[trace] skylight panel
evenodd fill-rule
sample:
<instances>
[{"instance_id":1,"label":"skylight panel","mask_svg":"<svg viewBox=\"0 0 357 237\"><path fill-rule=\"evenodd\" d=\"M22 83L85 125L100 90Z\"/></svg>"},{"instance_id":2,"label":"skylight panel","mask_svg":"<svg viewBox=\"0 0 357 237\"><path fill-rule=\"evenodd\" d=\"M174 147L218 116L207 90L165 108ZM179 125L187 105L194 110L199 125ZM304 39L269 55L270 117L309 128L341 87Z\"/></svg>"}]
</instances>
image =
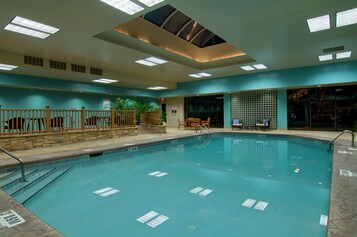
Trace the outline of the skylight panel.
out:
<instances>
[{"instance_id":1,"label":"skylight panel","mask_svg":"<svg viewBox=\"0 0 357 237\"><path fill-rule=\"evenodd\" d=\"M143 10L144 10L144 8L129 0L100 0L103 2L113 7L130 15L132 15Z\"/></svg>"},{"instance_id":2,"label":"skylight panel","mask_svg":"<svg viewBox=\"0 0 357 237\"><path fill-rule=\"evenodd\" d=\"M262 69L266 69L267 67L263 64L257 64L252 66L255 67L257 69L261 70Z\"/></svg>"},{"instance_id":3,"label":"skylight panel","mask_svg":"<svg viewBox=\"0 0 357 237\"><path fill-rule=\"evenodd\" d=\"M149 87L146 89L155 90L162 90L167 89L167 87L157 86L153 87Z\"/></svg>"},{"instance_id":4,"label":"skylight panel","mask_svg":"<svg viewBox=\"0 0 357 237\"><path fill-rule=\"evenodd\" d=\"M18 66L13 65L3 64L0 63L0 70L3 70L10 71L18 67Z\"/></svg>"},{"instance_id":5,"label":"skylight panel","mask_svg":"<svg viewBox=\"0 0 357 237\"><path fill-rule=\"evenodd\" d=\"M204 77L208 77L213 76L211 74L203 72L199 73L196 73L199 75Z\"/></svg>"},{"instance_id":6,"label":"skylight panel","mask_svg":"<svg viewBox=\"0 0 357 237\"><path fill-rule=\"evenodd\" d=\"M148 57L150 58L146 58L145 60L150 62L158 64L162 64L167 63L167 61L154 57Z\"/></svg>"},{"instance_id":7,"label":"skylight panel","mask_svg":"<svg viewBox=\"0 0 357 237\"><path fill-rule=\"evenodd\" d=\"M155 5L164 1L165 0L139 0L139 2L140 2L146 5L146 6L151 7Z\"/></svg>"},{"instance_id":8,"label":"skylight panel","mask_svg":"<svg viewBox=\"0 0 357 237\"><path fill-rule=\"evenodd\" d=\"M351 51L346 51L348 52L344 52L338 53L336 55L336 59L340 59L347 58L351 57Z\"/></svg>"},{"instance_id":9,"label":"skylight panel","mask_svg":"<svg viewBox=\"0 0 357 237\"><path fill-rule=\"evenodd\" d=\"M41 32L39 31L34 30L19 26L15 25L11 24L6 25L4 29L10 31L35 37L43 39L44 39L51 35L50 34Z\"/></svg>"},{"instance_id":10,"label":"skylight panel","mask_svg":"<svg viewBox=\"0 0 357 237\"><path fill-rule=\"evenodd\" d=\"M330 29L330 19L329 15L324 15L319 17L308 19L307 22L309 27L310 33L320 31L328 29Z\"/></svg>"},{"instance_id":11,"label":"skylight panel","mask_svg":"<svg viewBox=\"0 0 357 237\"><path fill-rule=\"evenodd\" d=\"M333 55L331 54L327 54L329 55L323 55L319 56L319 60L321 61L325 61L332 60L333 59Z\"/></svg>"},{"instance_id":12,"label":"skylight panel","mask_svg":"<svg viewBox=\"0 0 357 237\"><path fill-rule=\"evenodd\" d=\"M339 27L353 24L357 23L357 8L353 8L355 9L346 10L348 11L338 12L336 15L336 27Z\"/></svg>"},{"instance_id":13,"label":"skylight panel","mask_svg":"<svg viewBox=\"0 0 357 237\"><path fill-rule=\"evenodd\" d=\"M241 68L246 71L251 71L256 69L251 66L242 66Z\"/></svg>"},{"instance_id":14,"label":"skylight panel","mask_svg":"<svg viewBox=\"0 0 357 237\"><path fill-rule=\"evenodd\" d=\"M103 78L101 79L97 79L92 81L95 82L108 84L116 82L118 82L118 80L115 80Z\"/></svg>"},{"instance_id":15,"label":"skylight panel","mask_svg":"<svg viewBox=\"0 0 357 237\"><path fill-rule=\"evenodd\" d=\"M134 62L136 62L136 63L148 66L155 66L158 64L145 60L138 60Z\"/></svg>"},{"instance_id":16,"label":"skylight panel","mask_svg":"<svg viewBox=\"0 0 357 237\"><path fill-rule=\"evenodd\" d=\"M11 21L11 23L29 28L39 31L45 32L51 34L53 34L60 30L60 29L50 26L34 21L21 17L17 16Z\"/></svg>"},{"instance_id":17,"label":"skylight panel","mask_svg":"<svg viewBox=\"0 0 357 237\"><path fill-rule=\"evenodd\" d=\"M190 77L199 78L204 77L201 75L195 74L191 74L189 75Z\"/></svg>"}]
</instances>

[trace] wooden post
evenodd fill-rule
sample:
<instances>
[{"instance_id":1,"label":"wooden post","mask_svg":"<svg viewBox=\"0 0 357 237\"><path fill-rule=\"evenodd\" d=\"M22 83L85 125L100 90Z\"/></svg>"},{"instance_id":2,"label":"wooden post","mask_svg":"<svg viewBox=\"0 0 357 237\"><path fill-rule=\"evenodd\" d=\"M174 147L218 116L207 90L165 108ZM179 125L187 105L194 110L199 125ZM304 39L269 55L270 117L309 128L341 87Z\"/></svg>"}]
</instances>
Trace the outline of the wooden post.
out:
<instances>
[{"instance_id":1,"label":"wooden post","mask_svg":"<svg viewBox=\"0 0 357 237\"><path fill-rule=\"evenodd\" d=\"M85 106L82 106L81 115L81 129L84 130L85 130Z\"/></svg>"},{"instance_id":2,"label":"wooden post","mask_svg":"<svg viewBox=\"0 0 357 237\"><path fill-rule=\"evenodd\" d=\"M111 128L114 128L114 116L115 118L114 114L114 110L112 107L111 112Z\"/></svg>"},{"instance_id":3,"label":"wooden post","mask_svg":"<svg viewBox=\"0 0 357 237\"><path fill-rule=\"evenodd\" d=\"M50 115L51 117L50 110L50 106L46 106L45 109L45 133L51 132L50 131Z\"/></svg>"}]
</instances>

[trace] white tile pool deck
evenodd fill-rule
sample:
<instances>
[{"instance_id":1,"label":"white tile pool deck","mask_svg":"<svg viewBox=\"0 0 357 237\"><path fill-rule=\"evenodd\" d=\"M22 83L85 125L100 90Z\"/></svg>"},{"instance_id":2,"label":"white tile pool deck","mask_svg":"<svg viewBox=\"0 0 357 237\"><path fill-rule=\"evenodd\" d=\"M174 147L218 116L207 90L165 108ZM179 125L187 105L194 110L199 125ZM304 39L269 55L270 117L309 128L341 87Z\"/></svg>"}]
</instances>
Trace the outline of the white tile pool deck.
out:
<instances>
[{"instance_id":1,"label":"white tile pool deck","mask_svg":"<svg viewBox=\"0 0 357 237\"><path fill-rule=\"evenodd\" d=\"M338 150L351 152L347 147L351 147L351 134L344 134L336 143L334 151L333 169L330 199L330 212L329 216L327 236L331 237L340 236L357 236L357 201L355 198L357 195L357 177L343 177L339 175L339 169L347 169L351 171L357 172L357 151L352 151L352 154L339 153ZM135 136L124 137L112 139L85 142L67 145L43 148L38 148L29 150L12 152L26 163L52 160L62 158L78 156L82 154L95 153L106 150L116 149L131 144L140 144L163 140L171 138L194 135L197 132L190 130L177 130L177 128L167 128L167 134L139 134ZM62 236L61 234L29 212L0 189L0 212L6 211L12 209L26 219L25 223L16 226L12 228L0 228L0 233L1 237L12 236ZM233 132L242 133L258 133L271 134L294 135L317 138L330 141L337 136L340 132L312 131L280 130L264 131L258 131L236 130ZM19 163L0 152L0 168L11 166ZM211 129L212 132L232 132L232 129ZM85 151L90 148L92 151Z\"/></svg>"}]
</instances>

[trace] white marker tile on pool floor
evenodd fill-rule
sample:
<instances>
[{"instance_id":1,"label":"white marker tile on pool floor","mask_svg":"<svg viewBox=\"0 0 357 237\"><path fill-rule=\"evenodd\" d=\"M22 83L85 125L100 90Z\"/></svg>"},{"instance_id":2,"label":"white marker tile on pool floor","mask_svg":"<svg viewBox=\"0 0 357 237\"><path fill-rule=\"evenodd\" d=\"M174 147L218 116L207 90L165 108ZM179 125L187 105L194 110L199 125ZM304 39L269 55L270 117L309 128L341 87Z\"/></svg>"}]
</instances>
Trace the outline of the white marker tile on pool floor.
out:
<instances>
[{"instance_id":1,"label":"white marker tile on pool floor","mask_svg":"<svg viewBox=\"0 0 357 237\"><path fill-rule=\"evenodd\" d=\"M162 172L160 171L157 171L150 173L147 175L154 176L158 174Z\"/></svg>"},{"instance_id":2,"label":"white marker tile on pool floor","mask_svg":"<svg viewBox=\"0 0 357 237\"><path fill-rule=\"evenodd\" d=\"M147 175L158 177L162 177L168 174L168 173L160 171L157 171L150 173Z\"/></svg>"},{"instance_id":3,"label":"white marker tile on pool floor","mask_svg":"<svg viewBox=\"0 0 357 237\"><path fill-rule=\"evenodd\" d=\"M163 172L154 176L158 177L161 177L167 175L169 173L167 173Z\"/></svg>"},{"instance_id":4,"label":"white marker tile on pool floor","mask_svg":"<svg viewBox=\"0 0 357 237\"><path fill-rule=\"evenodd\" d=\"M249 208L250 208L255 204L256 200L252 199L249 199L249 198L245 200L242 204L242 206Z\"/></svg>"},{"instance_id":5,"label":"white marker tile on pool floor","mask_svg":"<svg viewBox=\"0 0 357 237\"><path fill-rule=\"evenodd\" d=\"M326 215L321 215L320 218L320 225L322 225L327 226L328 218Z\"/></svg>"},{"instance_id":6,"label":"white marker tile on pool floor","mask_svg":"<svg viewBox=\"0 0 357 237\"><path fill-rule=\"evenodd\" d=\"M93 192L96 194L100 194L105 192L108 191L112 190L114 188L108 187L106 188L101 189Z\"/></svg>"},{"instance_id":7,"label":"white marker tile on pool floor","mask_svg":"<svg viewBox=\"0 0 357 237\"><path fill-rule=\"evenodd\" d=\"M201 187L197 187L195 188L191 190L190 189L190 193L196 194L204 189Z\"/></svg>"},{"instance_id":8,"label":"white marker tile on pool floor","mask_svg":"<svg viewBox=\"0 0 357 237\"><path fill-rule=\"evenodd\" d=\"M170 218L164 215L161 215L159 216L147 223L147 225L153 228L154 228L161 224Z\"/></svg>"},{"instance_id":9,"label":"white marker tile on pool floor","mask_svg":"<svg viewBox=\"0 0 357 237\"><path fill-rule=\"evenodd\" d=\"M261 211L264 211L268 204L268 202L259 201L254 207L254 209Z\"/></svg>"},{"instance_id":10,"label":"white marker tile on pool floor","mask_svg":"<svg viewBox=\"0 0 357 237\"><path fill-rule=\"evenodd\" d=\"M145 223L151 219L157 216L158 215L159 215L158 213L154 211L151 211L142 216L137 219L137 221L142 222L140 223Z\"/></svg>"},{"instance_id":11,"label":"white marker tile on pool floor","mask_svg":"<svg viewBox=\"0 0 357 237\"><path fill-rule=\"evenodd\" d=\"M212 192L214 191L210 189L205 189L199 193L197 194L200 196L206 196Z\"/></svg>"},{"instance_id":12,"label":"white marker tile on pool floor","mask_svg":"<svg viewBox=\"0 0 357 237\"><path fill-rule=\"evenodd\" d=\"M103 197L105 197L111 195L120 191L121 190L119 190L109 187L105 188L92 192L99 195Z\"/></svg>"}]
</instances>

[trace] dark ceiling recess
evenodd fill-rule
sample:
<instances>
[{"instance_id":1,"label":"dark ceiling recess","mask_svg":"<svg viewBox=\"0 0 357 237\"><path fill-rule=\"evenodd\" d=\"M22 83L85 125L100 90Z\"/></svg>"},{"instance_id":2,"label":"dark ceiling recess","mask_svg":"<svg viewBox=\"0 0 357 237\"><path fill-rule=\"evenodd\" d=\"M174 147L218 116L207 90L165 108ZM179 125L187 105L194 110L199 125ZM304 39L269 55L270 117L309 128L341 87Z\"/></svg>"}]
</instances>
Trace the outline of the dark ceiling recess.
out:
<instances>
[{"instance_id":1,"label":"dark ceiling recess","mask_svg":"<svg viewBox=\"0 0 357 237\"><path fill-rule=\"evenodd\" d=\"M170 5L166 5L162 7L146 14L141 17L148 21L169 32L195 45L200 48L207 47L227 42L221 38L201 25L197 22L182 13Z\"/></svg>"},{"instance_id":2,"label":"dark ceiling recess","mask_svg":"<svg viewBox=\"0 0 357 237\"><path fill-rule=\"evenodd\" d=\"M344 46L337 46L335 47L327 48L323 49L323 53L328 53L337 51L341 51L344 50Z\"/></svg>"},{"instance_id":3,"label":"dark ceiling recess","mask_svg":"<svg viewBox=\"0 0 357 237\"><path fill-rule=\"evenodd\" d=\"M25 54L24 59L24 63L30 65L39 66L43 66L43 58L37 58L39 57L26 56Z\"/></svg>"}]
</instances>

